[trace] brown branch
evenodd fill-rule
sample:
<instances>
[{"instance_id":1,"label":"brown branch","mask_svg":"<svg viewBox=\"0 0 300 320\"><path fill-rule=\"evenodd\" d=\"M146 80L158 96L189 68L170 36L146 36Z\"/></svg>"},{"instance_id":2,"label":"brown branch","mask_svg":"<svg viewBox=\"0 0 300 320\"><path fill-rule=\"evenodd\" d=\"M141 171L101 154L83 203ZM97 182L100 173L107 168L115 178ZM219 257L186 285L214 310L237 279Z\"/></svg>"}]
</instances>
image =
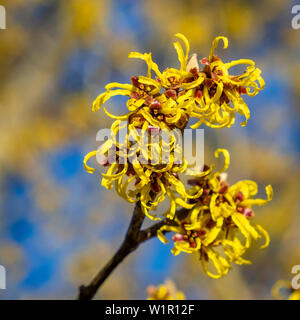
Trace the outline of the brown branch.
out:
<instances>
[{"instance_id":1,"label":"brown branch","mask_svg":"<svg viewBox=\"0 0 300 320\"><path fill-rule=\"evenodd\" d=\"M174 224L174 221L166 219L155 224L144 230L140 230L142 226L145 217L141 209L141 205L139 201L135 207L131 221L123 243L114 255L92 280L89 285L85 286L84 285L80 286L79 291L78 300L91 300L95 295L100 287L118 265L132 252L137 249L140 244L156 236L157 232L163 225L168 224Z\"/></svg>"},{"instance_id":2,"label":"brown branch","mask_svg":"<svg viewBox=\"0 0 300 320\"><path fill-rule=\"evenodd\" d=\"M78 300L91 300L95 295L97 291L107 278L113 271L123 260L128 254L136 249L139 243L137 238L144 219L144 214L142 213L141 206L140 202L137 202L133 214L129 227L124 240L121 246L114 255L108 262L99 272L93 279L88 286L80 285Z\"/></svg>"}]
</instances>

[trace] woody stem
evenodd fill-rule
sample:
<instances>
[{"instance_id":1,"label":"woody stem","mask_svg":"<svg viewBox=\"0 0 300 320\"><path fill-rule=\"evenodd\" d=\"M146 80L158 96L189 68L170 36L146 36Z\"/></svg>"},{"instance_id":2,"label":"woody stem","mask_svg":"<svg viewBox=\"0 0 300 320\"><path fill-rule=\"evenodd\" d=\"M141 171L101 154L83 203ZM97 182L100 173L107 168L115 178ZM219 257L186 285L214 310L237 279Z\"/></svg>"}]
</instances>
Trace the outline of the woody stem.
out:
<instances>
[{"instance_id":1,"label":"woody stem","mask_svg":"<svg viewBox=\"0 0 300 320\"><path fill-rule=\"evenodd\" d=\"M167 220L162 221L144 230L141 230L142 225L144 220L144 214L142 213L141 206L140 202L137 202L134 210L133 215L126 234L124 241L120 247L114 255L98 273L87 286L80 286L79 291L78 300L90 300L94 297L98 290L101 286L114 270L124 259L126 257L137 248L139 244L155 236L159 228L166 223Z\"/></svg>"}]
</instances>

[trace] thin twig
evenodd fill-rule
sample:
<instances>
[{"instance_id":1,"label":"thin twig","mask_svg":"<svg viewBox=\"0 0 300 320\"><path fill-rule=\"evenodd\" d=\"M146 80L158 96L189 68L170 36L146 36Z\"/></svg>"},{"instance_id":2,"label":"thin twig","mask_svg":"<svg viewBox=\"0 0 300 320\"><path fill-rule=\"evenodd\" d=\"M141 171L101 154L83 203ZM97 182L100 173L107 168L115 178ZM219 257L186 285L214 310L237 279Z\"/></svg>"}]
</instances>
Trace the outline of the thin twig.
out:
<instances>
[{"instance_id":1,"label":"thin twig","mask_svg":"<svg viewBox=\"0 0 300 320\"><path fill-rule=\"evenodd\" d=\"M174 224L174 221L166 219L155 224L146 229L142 230L141 229L144 219L144 214L142 213L141 206L140 202L138 202L135 207L131 221L123 243L114 255L92 280L89 285L85 286L84 285L80 286L79 291L78 300L91 300L95 295L100 287L113 271L124 259L127 256L132 252L137 249L140 244L156 236L157 232L163 225L168 224Z\"/></svg>"}]
</instances>

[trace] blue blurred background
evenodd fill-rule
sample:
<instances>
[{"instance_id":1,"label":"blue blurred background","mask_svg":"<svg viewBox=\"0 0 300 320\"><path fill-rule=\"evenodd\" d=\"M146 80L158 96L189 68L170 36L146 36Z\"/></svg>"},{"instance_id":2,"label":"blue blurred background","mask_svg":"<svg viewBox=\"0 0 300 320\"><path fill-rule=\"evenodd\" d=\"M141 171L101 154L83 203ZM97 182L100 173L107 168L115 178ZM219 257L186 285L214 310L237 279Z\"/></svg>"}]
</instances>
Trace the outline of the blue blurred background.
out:
<instances>
[{"instance_id":1,"label":"blue blurred background","mask_svg":"<svg viewBox=\"0 0 300 320\"><path fill-rule=\"evenodd\" d=\"M86 174L82 165L84 154L98 146L95 139L98 130L109 126L110 120L100 111L94 114L91 110L91 103L109 81L128 82L131 76L146 73L144 64L127 58L129 51L150 52L161 68L178 65L176 54L173 48L174 34L181 31L190 41L192 51L200 57L208 56L211 43L215 36L222 35L229 37L229 48L225 51L218 48L218 54L226 61L242 58L252 58L263 72L267 87L255 97L246 99L251 111L251 118L246 128L241 128L238 120L232 128L217 130L205 128L205 150L208 161L214 149L224 147L231 151L230 183L240 179L255 179L259 184L262 195L265 185L271 183L276 193L270 206L255 210L257 220L270 232L271 246L260 253L255 249L247 254L253 262L252 266L235 266L228 276L216 281L205 276L198 261L185 255L174 258L170 252L171 245L163 245L156 239L149 241L127 259L104 285L97 297L103 299L146 299L146 287L151 284L156 285L171 277L189 299L269 299L271 286L279 279L291 279L291 266L300 263L299 173L300 55L300 30L293 30L291 25L293 1L277 0L246 1L242 0L189 0L146 0L142 1L124 0L1 0L7 11L7 30L0 30L0 147L0 263L7 269L7 290L0 290L0 299L74 299L78 286L89 281L93 275L114 252L122 240L133 208L111 191L103 189L100 185L100 176ZM110 101L110 108L120 114L126 111L124 99Z\"/></svg>"}]
</instances>

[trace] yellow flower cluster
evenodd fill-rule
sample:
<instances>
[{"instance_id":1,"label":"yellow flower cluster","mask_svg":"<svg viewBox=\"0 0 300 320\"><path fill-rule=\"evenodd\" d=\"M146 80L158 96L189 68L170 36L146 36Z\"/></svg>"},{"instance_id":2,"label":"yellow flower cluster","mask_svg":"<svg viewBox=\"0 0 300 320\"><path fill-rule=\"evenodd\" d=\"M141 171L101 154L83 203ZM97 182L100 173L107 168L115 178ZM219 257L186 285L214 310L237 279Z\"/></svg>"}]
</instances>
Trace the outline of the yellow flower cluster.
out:
<instances>
[{"instance_id":1,"label":"yellow flower cluster","mask_svg":"<svg viewBox=\"0 0 300 320\"><path fill-rule=\"evenodd\" d=\"M151 53L130 52L129 57L144 60L148 67L147 76L133 76L130 84L111 83L106 86L106 91L98 96L93 104L92 111L102 108L108 116L115 120L111 127L111 136L100 148L87 154L84 160L85 169L92 174L96 171L86 163L92 157L102 156L100 163L109 170L103 174L102 185L109 190L115 186L116 192L130 203L140 202L143 214L154 220L161 219L152 213L167 197L171 205L163 215L168 222L158 232L159 239L166 243L165 233L170 231L177 233L173 236L174 246L172 251L174 255L184 252L200 254L201 262L206 273L212 277L218 278L228 273L232 263L243 264L251 263L242 257L252 241L264 236L267 242L261 247L267 247L269 240L268 234L261 226L251 224L250 220L254 215L251 205L264 205L272 199L273 193L271 186L266 187L267 200L253 199L257 191L257 184L247 180L238 182L230 187L226 181L225 172L230 162L228 150L218 149L215 154L217 158L222 152L225 158L224 169L213 174L213 167L208 167L189 181L190 189L186 188L179 175L183 173L188 174L190 164L184 159L178 161L177 155L182 153L182 133L191 118L199 120L190 128L194 129L203 124L215 128L229 127L234 123L237 112L246 118L241 125L245 126L250 116L249 108L242 99L243 93L254 97L264 86L264 81L260 75L260 71L251 60L243 59L225 63L213 53L222 39L225 49L228 45L227 37L217 37L213 42L209 56L200 60L203 69L200 69L195 53L189 58L190 45L184 35L179 33L175 35L183 42L184 46L178 41L174 43L180 64L180 69L168 68L161 72L158 66L152 59ZM118 95L127 96L127 114L120 116L110 114L103 105L111 98ZM247 65L246 69L241 75L230 75L229 70L236 65ZM167 132L170 138L168 141L154 139L163 132ZM127 131L123 141L116 140L124 126ZM215 266L216 273L209 272L209 261ZM162 161L164 150L169 156L166 162ZM162 288L157 291L158 296L167 290Z\"/></svg>"},{"instance_id":2,"label":"yellow flower cluster","mask_svg":"<svg viewBox=\"0 0 300 320\"><path fill-rule=\"evenodd\" d=\"M241 181L231 186L227 183L225 171L228 167L230 160L228 151L223 149L218 149L215 153L216 158L222 152L225 157L225 163L222 170L212 174L213 167L206 167L204 172L189 181L189 184L200 187L202 191L201 196L191 201L194 206L191 210L183 212L176 215L175 220L178 226L170 225L164 225L158 232L159 239L164 243L169 242L163 234L170 231L176 234L171 238L174 242L173 254L177 255L182 252L193 253L199 254L204 271L210 276L214 278L219 278L227 274L231 267L231 263L242 264L248 264L251 262L242 258L246 250L250 245L252 240L257 240L263 236L267 240L260 248L265 248L269 243L269 237L266 231L259 225L253 225L249 222L254 216L252 205L265 205L273 198L273 191L270 185L266 187L267 199L253 199L257 192L257 186L255 182L247 180ZM212 262L217 272L213 274L208 267L208 262ZM245 240L241 240L242 236Z\"/></svg>"},{"instance_id":3,"label":"yellow flower cluster","mask_svg":"<svg viewBox=\"0 0 300 320\"><path fill-rule=\"evenodd\" d=\"M234 122L236 112L246 117L242 125L245 126L251 114L248 107L241 97L242 94L255 95L264 88L264 79L260 76L261 72L252 60L246 59L235 60L225 64L213 53L221 39L226 49L228 45L228 39L224 37L217 37L213 42L209 57L199 60L204 68L200 69L196 58L193 54L189 60L190 45L185 36L179 33L175 36L182 40L185 46L185 52L179 41L174 43L180 65L180 69L168 68L161 73L157 64L153 62L151 53L130 52L129 58L135 58L144 60L148 67L147 76L133 76L131 84L110 83L105 87L107 91L103 93L94 101L93 110L97 110L108 100L114 96L121 95L128 96L127 107L130 112L126 115L120 117L112 115L103 106L103 110L111 117L124 120L130 118L134 113L146 120L153 126L164 128L167 126L171 128L183 128L187 125L189 118L195 118L199 121L191 128L197 128L203 123L213 128L230 127ZM238 65L247 65L246 71L239 75L229 75L229 69ZM154 71L155 77L151 78Z\"/></svg>"},{"instance_id":4,"label":"yellow flower cluster","mask_svg":"<svg viewBox=\"0 0 300 320\"><path fill-rule=\"evenodd\" d=\"M263 84L259 69L254 67L254 62L247 60L240 60L225 64L214 55L214 49L222 38L226 47L228 42L226 38L220 37L215 39L208 59L202 59L203 70L199 70L198 64L194 57L189 59L190 45L183 34L175 34L185 44L185 52L179 41L174 43L180 63L180 69L169 68L161 72L156 63L152 61L151 53L142 54L135 52L130 53L128 57L142 59L147 63L148 69L147 76L133 76L131 84L110 83L106 87L106 92L102 93L95 101L93 105L93 111L97 110L108 100L113 96L122 95L128 96L127 107L130 112L122 116L114 116L103 107L104 112L116 121L111 126L112 137L98 150L90 152L85 158L84 162L86 170L92 174L95 170L86 164L91 157L98 155L106 155L107 157L103 164L109 167L107 173L103 174L102 185L108 189L112 188L114 182L117 193L129 202L141 201L144 214L153 219L158 219L149 213L149 210L154 211L167 195L170 201L170 207L165 215L169 218L173 218L177 206L182 206L187 209L191 209L191 205L187 203L187 199L193 198L186 190L178 175L186 170L187 162L183 159L183 164L179 164L174 161L174 154L180 150L178 139L173 134L173 139L168 146L170 155L168 163L153 165L153 159L149 159L153 153L149 154L148 148L155 149L159 157L164 146L158 143L153 143L146 148L141 147L144 137L148 136L150 132L162 130L169 132L174 129L181 130L185 128L190 118L195 117L200 120L191 128L196 128L203 122L209 126L214 127L230 126L234 121L235 111L245 114L246 120L250 115L247 107L240 96L243 92L254 96L260 89L256 82ZM233 77L228 74L228 69L239 63L244 63L250 65L242 75ZM124 142L121 146L116 140L122 121L127 121L128 133ZM141 154L152 163L143 165L135 155ZM107 155L112 149L116 149L117 159L111 161ZM132 160L129 164L126 158L121 164L119 160L125 154ZM137 129L141 130L141 135L137 134ZM130 190L130 185L134 185L134 190ZM152 79L152 72L156 74ZM229 105L231 100L233 106ZM249 88L253 88L252 93Z\"/></svg>"},{"instance_id":5,"label":"yellow flower cluster","mask_svg":"<svg viewBox=\"0 0 300 320\"><path fill-rule=\"evenodd\" d=\"M173 281L169 280L168 280L164 282L166 283L160 285L156 287L151 285L147 289L148 296L147 300L184 300L186 299L184 294L182 291L178 291Z\"/></svg>"},{"instance_id":6,"label":"yellow flower cluster","mask_svg":"<svg viewBox=\"0 0 300 320\"><path fill-rule=\"evenodd\" d=\"M124 143L117 142L116 136L120 129L120 120L116 120L111 128L112 136L98 150L88 153L84 160L85 169L90 173L94 173L95 169L87 165L87 161L92 157L99 155L104 155L102 165L109 167L106 173L102 175L102 184L105 188L110 189L114 186L118 194L130 203L134 203L140 200L142 212L151 219L156 220L161 219L149 213L149 211L153 211L168 197L170 204L170 208L163 214L168 218L173 218L177 207L181 206L187 209L191 209L192 205L187 203L187 199L193 199L201 195L201 190L198 186L192 190L186 191L184 184L179 180L179 174L185 172L188 163L184 160L181 164L175 161L176 152L181 152L181 148L175 135L170 135L171 144L167 144L163 139L155 143L151 142L153 135L153 131L159 133L160 128L150 126L148 122L144 121L140 132L137 132L135 125L129 124L127 133ZM165 150L168 157L166 163L162 163L160 157L164 150ZM148 138L150 142L144 145L145 137L151 134ZM115 158L111 159L110 155L111 151L116 154Z\"/></svg>"}]
</instances>

